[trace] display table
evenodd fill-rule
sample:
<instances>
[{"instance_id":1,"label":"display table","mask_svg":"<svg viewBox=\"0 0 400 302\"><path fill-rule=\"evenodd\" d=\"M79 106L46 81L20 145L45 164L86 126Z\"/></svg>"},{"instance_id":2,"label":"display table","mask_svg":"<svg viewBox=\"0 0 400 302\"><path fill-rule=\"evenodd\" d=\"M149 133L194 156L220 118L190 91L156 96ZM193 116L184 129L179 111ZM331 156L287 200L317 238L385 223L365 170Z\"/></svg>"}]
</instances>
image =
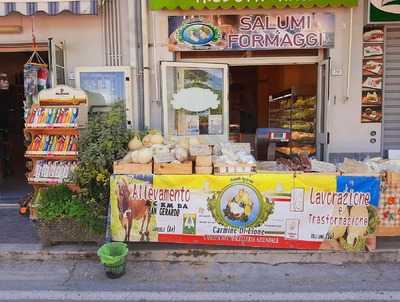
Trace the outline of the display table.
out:
<instances>
[{"instance_id":1,"label":"display table","mask_svg":"<svg viewBox=\"0 0 400 302\"><path fill-rule=\"evenodd\" d=\"M197 244L300 249L344 249L350 251L356 251L374 248L375 239L374 235L377 225L377 211L380 195L380 178L375 176L342 176L334 174L308 173L291 173L290 172L233 176L199 175L112 175L111 180L111 207L110 222L112 239L116 241L144 241Z\"/></svg>"}]
</instances>

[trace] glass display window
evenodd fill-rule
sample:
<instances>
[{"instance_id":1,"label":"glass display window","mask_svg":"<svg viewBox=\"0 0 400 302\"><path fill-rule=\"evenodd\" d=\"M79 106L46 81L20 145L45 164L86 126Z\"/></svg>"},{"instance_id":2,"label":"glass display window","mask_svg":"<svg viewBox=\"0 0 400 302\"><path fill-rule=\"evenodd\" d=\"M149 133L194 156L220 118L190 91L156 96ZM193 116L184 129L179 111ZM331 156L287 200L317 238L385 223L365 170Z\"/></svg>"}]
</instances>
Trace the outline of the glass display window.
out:
<instances>
[{"instance_id":1,"label":"glass display window","mask_svg":"<svg viewBox=\"0 0 400 302\"><path fill-rule=\"evenodd\" d=\"M229 112L228 99L228 66L223 64L184 63L179 62L162 62L163 111L164 125L164 134L168 137L202 136L209 143L226 140L228 139Z\"/></svg>"}]
</instances>

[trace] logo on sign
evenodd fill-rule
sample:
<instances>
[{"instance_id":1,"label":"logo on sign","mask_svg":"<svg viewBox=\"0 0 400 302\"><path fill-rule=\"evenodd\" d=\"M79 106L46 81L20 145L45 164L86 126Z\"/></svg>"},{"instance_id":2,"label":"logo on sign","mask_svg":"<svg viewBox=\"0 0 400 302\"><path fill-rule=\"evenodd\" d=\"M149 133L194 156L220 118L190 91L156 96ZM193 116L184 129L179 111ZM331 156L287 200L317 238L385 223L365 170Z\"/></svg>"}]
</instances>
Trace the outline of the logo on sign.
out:
<instances>
[{"instance_id":1,"label":"logo on sign","mask_svg":"<svg viewBox=\"0 0 400 302\"><path fill-rule=\"evenodd\" d=\"M268 218L270 214L272 214L274 205L266 198L254 187L246 183L237 182L225 187L221 192L214 194L214 196L208 200L208 207L217 223L228 227L239 228L257 227L263 224Z\"/></svg>"},{"instance_id":2,"label":"logo on sign","mask_svg":"<svg viewBox=\"0 0 400 302\"><path fill-rule=\"evenodd\" d=\"M195 21L184 23L182 25L176 32L176 40L179 42L191 45L192 46L203 46L219 42L221 39L221 33L219 29L213 25L199 20Z\"/></svg>"}]
</instances>

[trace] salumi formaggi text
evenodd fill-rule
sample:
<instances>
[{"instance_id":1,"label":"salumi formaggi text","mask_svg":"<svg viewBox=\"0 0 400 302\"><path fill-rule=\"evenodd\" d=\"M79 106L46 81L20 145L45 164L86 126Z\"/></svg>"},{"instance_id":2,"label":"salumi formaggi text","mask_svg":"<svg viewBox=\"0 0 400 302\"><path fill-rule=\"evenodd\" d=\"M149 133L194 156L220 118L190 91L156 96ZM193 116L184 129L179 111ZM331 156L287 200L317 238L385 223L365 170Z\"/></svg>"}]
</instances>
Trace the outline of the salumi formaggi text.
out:
<instances>
[{"instance_id":1,"label":"salumi formaggi text","mask_svg":"<svg viewBox=\"0 0 400 302\"><path fill-rule=\"evenodd\" d=\"M295 48L322 47L324 43L325 34L312 31L313 25L313 18L311 14L298 15L258 16L244 16L240 17L239 26L239 33L228 34L227 37L228 48L233 48L235 43L241 48Z\"/></svg>"}]
</instances>

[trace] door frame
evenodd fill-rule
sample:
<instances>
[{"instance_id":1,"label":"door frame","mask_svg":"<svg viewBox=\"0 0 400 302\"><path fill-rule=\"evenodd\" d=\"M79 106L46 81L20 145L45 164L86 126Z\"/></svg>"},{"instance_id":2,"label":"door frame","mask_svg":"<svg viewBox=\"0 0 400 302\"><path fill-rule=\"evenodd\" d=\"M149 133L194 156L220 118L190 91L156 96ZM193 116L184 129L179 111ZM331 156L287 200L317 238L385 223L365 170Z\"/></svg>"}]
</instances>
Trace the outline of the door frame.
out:
<instances>
[{"instance_id":1,"label":"door frame","mask_svg":"<svg viewBox=\"0 0 400 302\"><path fill-rule=\"evenodd\" d=\"M185 59L177 58L177 62L194 63L220 63L228 65L228 71L230 66L256 66L291 65L313 65L317 64L317 88L316 92L317 100L317 106L320 107L319 87L320 83L319 68L319 64L324 61L324 50L320 49L317 56L296 56L274 57L255 57L233 58L213 58ZM316 114L317 114L315 134L317 135L319 125L318 110ZM327 144L325 144L326 147L324 152L327 160L329 154ZM328 91L328 101L325 108L326 111L328 106L329 100L329 89ZM318 148L319 143L316 136L316 147ZM327 110L325 113L325 121L327 121ZM330 75L329 68L328 69L329 76ZM325 124L326 129L328 124ZM327 88L329 88L329 84ZM229 107L229 101L228 104Z\"/></svg>"},{"instance_id":2,"label":"door frame","mask_svg":"<svg viewBox=\"0 0 400 302\"><path fill-rule=\"evenodd\" d=\"M320 50L317 56L295 56L273 57L254 57L232 58L227 57L209 58L189 58L187 59L177 58L176 62L197 63L209 63L216 64L214 63L227 64L229 68L229 66L252 66L275 65L295 65L316 64L322 61L324 56L323 54L323 50Z\"/></svg>"},{"instance_id":3,"label":"door frame","mask_svg":"<svg viewBox=\"0 0 400 302\"><path fill-rule=\"evenodd\" d=\"M319 62L317 72L318 72L317 77L317 119L315 131L316 135L317 159L325 161L329 161L329 151L330 135L328 125L328 111L330 96L330 57ZM324 86L322 86L322 80L323 76L322 72L322 66L326 66L324 78L325 80ZM321 92L321 87L323 87L325 91ZM323 145L323 151L321 151L321 145Z\"/></svg>"}]
</instances>

